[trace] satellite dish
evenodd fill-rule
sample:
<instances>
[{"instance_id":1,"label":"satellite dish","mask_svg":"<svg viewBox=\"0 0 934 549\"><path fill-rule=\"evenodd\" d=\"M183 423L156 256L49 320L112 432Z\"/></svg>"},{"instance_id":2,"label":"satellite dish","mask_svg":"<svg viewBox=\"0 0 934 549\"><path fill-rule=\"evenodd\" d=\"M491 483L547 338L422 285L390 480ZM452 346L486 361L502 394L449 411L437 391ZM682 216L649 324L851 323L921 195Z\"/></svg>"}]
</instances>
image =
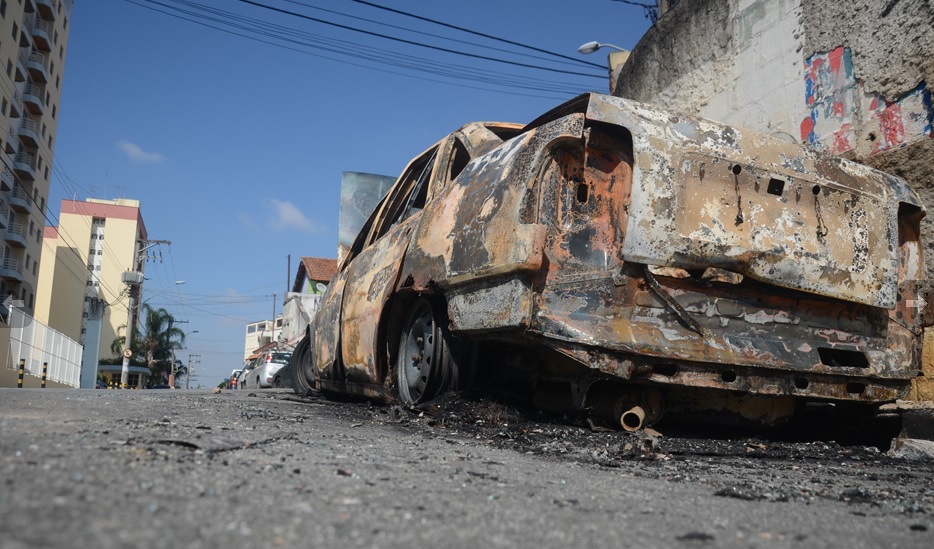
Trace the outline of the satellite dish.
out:
<instances>
[{"instance_id":1,"label":"satellite dish","mask_svg":"<svg viewBox=\"0 0 934 549\"><path fill-rule=\"evenodd\" d=\"M316 282L315 287L319 292L323 292L327 289L327 285L321 282Z\"/></svg>"}]
</instances>

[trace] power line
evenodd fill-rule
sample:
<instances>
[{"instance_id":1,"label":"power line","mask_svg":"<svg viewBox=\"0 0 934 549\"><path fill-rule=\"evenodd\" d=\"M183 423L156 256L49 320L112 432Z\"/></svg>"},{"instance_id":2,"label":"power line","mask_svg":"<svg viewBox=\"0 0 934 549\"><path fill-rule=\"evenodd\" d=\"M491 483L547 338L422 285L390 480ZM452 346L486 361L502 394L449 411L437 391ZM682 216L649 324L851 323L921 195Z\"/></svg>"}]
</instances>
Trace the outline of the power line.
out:
<instances>
[{"instance_id":1,"label":"power line","mask_svg":"<svg viewBox=\"0 0 934 549\"><path fill-rule=\"evenodd\" d=\"M565 59L604 70L606 68L601 65L577 58L554 52L507 39L476 31L404 11L380 5L364 0L351 0L351 1L379 9L402 15L474 35L520 47L534 51ZM285 0L294 3L302 4L293 0Z\"/></svg>"},{"instance_id":2,"label":"power line","mask_svg":"<svg viewBox=\"0 0 934 549\"><path fill-rule=\"evenodd\" d=\"M339 59L325 55L316 54L308 51L232 31L196 20L205 18L196 14L189 14L193 19L174 13L167 12L148 5L142 5L140 1L162 6L169 10L187 14L183 10L162 4L153 0L124 0L125 2L169 16L232 35L303 54L363 69L412 78L419 80L450 85L456 85L451 82L402 73L386 69L379 66L375 67ZM509 92L472 85L456 84L460 88L465 88L491 92L510 93L515 96L555 99L566 99L568 95L574 95L579 94L582 88L578 86L574 91L569 91L559 98L553 95ZM372 60L374 55L353 54L343 50L331 49L304 43L276 36L275 39L333 52L343 56L360 59ZM434 71L426 69L424 65L431 62L426 61L421 64L406 65L399 63L387 63L394 66L401 66L408 69L434 74ZM456 72L451 77L462 80L471 80ZM495 84L504 87L510 87L506 82ZM220 24L238 27L227 22L221 22ZM260 32L251 28L248 32ZM269 36L268 32L259 34ZM537 87L532 89L541 89Z\"/></svg>"},{"instance_id":3,"label":"power line","mask_svg":"<svg viewBox=\"0 0 934 549\"><path fill-rule=\"evenodd\" d=\"M423 43L361 29L322 19L249 0L237 0L240 2L284 14L308 20L330 26L354 32L415 46L462 56L515 66L564 74L594 78L602 78L606 76L565 70L501 59L483 55L465 52Z\"/></svg>"}]
</instances>

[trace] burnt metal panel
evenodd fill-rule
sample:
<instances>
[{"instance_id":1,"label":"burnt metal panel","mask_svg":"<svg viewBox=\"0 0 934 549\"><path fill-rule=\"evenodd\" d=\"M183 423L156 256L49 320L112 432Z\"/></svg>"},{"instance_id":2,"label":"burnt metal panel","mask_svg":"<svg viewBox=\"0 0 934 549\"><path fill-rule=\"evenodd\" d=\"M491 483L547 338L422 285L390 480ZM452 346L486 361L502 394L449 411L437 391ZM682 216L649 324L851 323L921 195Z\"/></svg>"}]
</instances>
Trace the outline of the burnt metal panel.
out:
<instances>
[{"instance_id":1,"label":"burnt metal panel","mask_svg":"<svg viewBox=\"0 0 934 549\"><path fill-rule=\"evenodd\" d=\"M542 266L546 227L535 222L530 212L536 208L535 177L548 151L559 142L579 139L583 130L583 115L575 115L546 125L507 142L486 155L473 159L447 188L440 199L427 205L412 247L406 257L402 281L416 289L425 289L432 286L447 288L481 279L517 272L534 272Z\"/></svg>"},{"instance_id":2,"label":"burnt metal panel","mask_svg":"<svg viewBox=\"0 0 934 549\"><path fill-rule=\"evenodd\" d=\"M897 195L916 202L913 193L904 185L891 186L878 172L842 160L828 160L808 149L765 136L701 119L667 113L621 99L594 94L587 110L588 119L618 124L632 130L634 147L633 190L622 255L627 261L684 268L719 267L776 285L891 309L896 302L897 240Z\"/></svg>"}]
</instances>

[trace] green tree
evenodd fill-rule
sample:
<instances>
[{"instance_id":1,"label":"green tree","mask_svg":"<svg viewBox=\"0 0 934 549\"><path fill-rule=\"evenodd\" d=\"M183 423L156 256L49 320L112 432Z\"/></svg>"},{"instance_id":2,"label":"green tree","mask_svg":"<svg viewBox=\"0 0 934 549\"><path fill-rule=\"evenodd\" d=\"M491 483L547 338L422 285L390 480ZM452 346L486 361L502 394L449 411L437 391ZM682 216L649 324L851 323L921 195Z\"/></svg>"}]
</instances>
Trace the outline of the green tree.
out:
<instances>
[{"instance_id":1,"label":"green tree","mask_svg":"<svg viewBox=\"0 0 934 549\"><path fill-rule=\"evenodd\" d=\"M152 379L163 379L163 374L168 374L172 364L173 351L182 348L185 340L185 333L179 328L173 325L175 321L174 317L164 308L155 309L144 303L142 310L142 330L135 332L131 348L136 356L145 360L145 364L150 370L152 374ZM125 335L118 335L111 344L111 350L115 357L122 356L125 339ZM125 330L125 325L119 328Z\"/></svg>"}]
</instances>

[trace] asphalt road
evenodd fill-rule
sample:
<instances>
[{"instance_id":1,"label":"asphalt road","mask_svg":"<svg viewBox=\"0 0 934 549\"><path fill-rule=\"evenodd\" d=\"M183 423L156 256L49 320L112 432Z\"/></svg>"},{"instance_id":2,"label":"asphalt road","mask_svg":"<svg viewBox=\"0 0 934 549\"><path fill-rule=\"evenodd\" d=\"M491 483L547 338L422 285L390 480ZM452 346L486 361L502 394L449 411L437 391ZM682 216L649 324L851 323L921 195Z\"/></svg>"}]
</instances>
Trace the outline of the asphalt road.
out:
<instances>
[{"instance_id":1,"label":"asphalt road","mask_svg":"<svg viewBox=\"0 0 934 549\"><path fill-rule=\"evenodd\" d=\"M844 446L828 441L776 441L747 437L708 439L649 433L602 432L488 402L444 403L417 410L297 397L286 391L148 391L0 389L0 548L77 547L557 547L934 547L934 462L892 457L870 446Z\"/></svg>"}]
</instances>

